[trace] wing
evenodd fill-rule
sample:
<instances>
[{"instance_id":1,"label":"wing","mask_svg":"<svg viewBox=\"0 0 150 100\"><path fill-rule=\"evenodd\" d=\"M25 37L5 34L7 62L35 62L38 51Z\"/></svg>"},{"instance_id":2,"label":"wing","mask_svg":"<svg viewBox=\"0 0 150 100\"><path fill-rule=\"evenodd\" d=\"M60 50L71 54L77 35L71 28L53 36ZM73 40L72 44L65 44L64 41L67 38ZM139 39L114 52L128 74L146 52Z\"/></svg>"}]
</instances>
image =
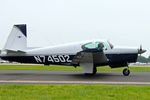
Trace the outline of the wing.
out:
<instances>
[{"instance_id":1,"label":"wing","mask_svg":"<svg viewBox=\"0 0 150 100\"><path fill-rule=\"evenodd\" d=\"M103 51L95 50L89 50L87 51L82 51L77 53L74 57L72 61L72 64L75 65L80 65L80 63L92 63L98 65L100 65L107 62L107 58L104 53Z\"/></svg>"}]
</instances>

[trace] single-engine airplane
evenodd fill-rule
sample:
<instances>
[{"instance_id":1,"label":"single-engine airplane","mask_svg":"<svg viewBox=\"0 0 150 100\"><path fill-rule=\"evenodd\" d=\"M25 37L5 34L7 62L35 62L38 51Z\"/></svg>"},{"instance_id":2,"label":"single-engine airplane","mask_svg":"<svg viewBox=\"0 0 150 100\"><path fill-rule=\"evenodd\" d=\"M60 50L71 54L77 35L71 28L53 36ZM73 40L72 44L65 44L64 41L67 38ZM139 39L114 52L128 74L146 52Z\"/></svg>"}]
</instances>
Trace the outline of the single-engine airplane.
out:
<instances>
[{"instance_id":1,"label":"single-engine airplane","mask_svg":"<svg viewBox=\"0 0 150 100\"><path fill-rule=\"evenodd\" d=\"M80 42L64 44L55 46L34 48L28 48L27 45L27 35L26 24L20 24L18 25L14 25L12 30L2 51L0 55L1 59L13 62L26 63L41 64L48 65L52 64L59 65L65 65L77 67L77 66L81 66L83 71L83 73L92 75L96 74L97 70L97 67L100 66L109 65L111 68L126 67L123 71L123 76L127 76L131 73L130 72L128 65L129 63L133 63L137 61L138 54L141 54L147 51L143 50L141 46L139 49L127 48L116 48L109 42L110 41L98 39L100 40L92 40Z\"/></svg>"}]
</instances>

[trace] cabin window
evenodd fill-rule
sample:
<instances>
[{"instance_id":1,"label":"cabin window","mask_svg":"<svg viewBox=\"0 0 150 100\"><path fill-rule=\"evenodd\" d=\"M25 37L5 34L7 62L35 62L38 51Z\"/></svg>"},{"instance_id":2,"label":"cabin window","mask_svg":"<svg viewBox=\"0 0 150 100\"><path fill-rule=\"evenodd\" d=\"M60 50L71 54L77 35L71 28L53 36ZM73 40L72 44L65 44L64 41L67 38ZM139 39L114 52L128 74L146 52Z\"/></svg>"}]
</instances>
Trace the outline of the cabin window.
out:
<instances>
[{"instance_id":1,"label":"cabin window","mask_svg":"<svg viewBox=\"0 0 150 100\"><path fill-rule=\"evenodd\" d=\"M82 46L84 47L82 48L89 49L95 48L93 43L91 42L89 43L88 43Z\"/></svg>"},{"instance_id":2,"label":"cabin window","mask_svg":"<svg viewBox=\"0 0 150 100\"><path fill-rule=\"evenodd\" d=\"M107 48L105 44L106 43L100 42L95 42L95 48L99 49L102 48L102 50L107 50Z\"/></svg>"},{"instance_id":3,"label":"cabin window","mask_svg":"<svg viewBox=\"0 0 150 100\"><path fill-rule=\"evenodd\" d=\"M104 43L102 42L89 42L91 43L84 44L82 47L83 50L90 49L98 49L102 48L102 50L107 50L107 49Z\"/></svg>"}]
</instances>

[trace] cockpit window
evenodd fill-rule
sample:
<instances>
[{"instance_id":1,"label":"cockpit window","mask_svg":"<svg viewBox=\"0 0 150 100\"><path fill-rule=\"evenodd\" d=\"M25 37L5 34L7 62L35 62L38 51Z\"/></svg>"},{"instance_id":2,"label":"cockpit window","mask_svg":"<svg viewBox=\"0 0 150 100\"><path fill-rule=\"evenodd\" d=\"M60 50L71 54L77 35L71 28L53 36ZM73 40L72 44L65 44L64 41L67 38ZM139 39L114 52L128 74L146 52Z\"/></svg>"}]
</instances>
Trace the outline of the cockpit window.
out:
<instances>
[{"instance_id":1,"label":"cockpit window","mask_svg":"<svg viewBox=\"0 0 150 100\"><path fill-rule=\"evenodd\" d=\"M103 47L104 47L103 43L97 42L96 41L95 46L96 48Z\"/></svg>"},{"instance_id":2,"label":"cockpit window","mask_svg":"<svg viewBox=\"0 0 150 100\"><path fill-rule=\"evenodd\" d=\"M95 42L95 47L99 49L106 50L107 50L107 48L105 44L106 43L100 42Z\"/></svg>"},{"instance_id":3,"label":"cockpit window","mask_svg":"<svg viewBox=\"0 0 150 100\"><path fill-rule=\"evenodd\" d=\"M91 42L89 43L88 43L82 46L83 49L93 49L94 47L93 43Z\"/></svg>"},{"instance_id":4,"label":"cockpit window","mask_svg":"<svg viewBox=\"0 0 150 100\"><path fill-rule=\"evenodd\" d=\"M103 42L89 42L91 43L84 44L82 47L83 50L90 49L98 49L107 50L107 48Z\"/></svg>"}]
</instances>

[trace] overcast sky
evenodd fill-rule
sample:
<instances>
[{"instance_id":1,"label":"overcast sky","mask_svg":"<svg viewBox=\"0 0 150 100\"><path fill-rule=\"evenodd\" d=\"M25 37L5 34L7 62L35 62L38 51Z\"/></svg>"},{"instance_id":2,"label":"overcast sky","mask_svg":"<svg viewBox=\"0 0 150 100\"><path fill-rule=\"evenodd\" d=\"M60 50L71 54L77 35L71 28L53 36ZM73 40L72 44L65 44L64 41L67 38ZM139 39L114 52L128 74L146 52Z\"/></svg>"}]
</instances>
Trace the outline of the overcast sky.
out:
<instances>
[{"instance_id":1,"label":"overcast sky","mask_svg":"<svg viewBox=\"0 0 150 100\"><path fill-rule=\"evenodd\" d=\"M33 46L37 47L54 45L58 44L71 42L92 39L107 39L111 41L115 45L139 47L141 43L144 48L149 51L143 55L147 56L150 55L150 9L150 0L0 0L0 49L3 48L7 38L14 24L27 24L28 32L28 46L32 47Z\"/></svg>"}]
</instances>

